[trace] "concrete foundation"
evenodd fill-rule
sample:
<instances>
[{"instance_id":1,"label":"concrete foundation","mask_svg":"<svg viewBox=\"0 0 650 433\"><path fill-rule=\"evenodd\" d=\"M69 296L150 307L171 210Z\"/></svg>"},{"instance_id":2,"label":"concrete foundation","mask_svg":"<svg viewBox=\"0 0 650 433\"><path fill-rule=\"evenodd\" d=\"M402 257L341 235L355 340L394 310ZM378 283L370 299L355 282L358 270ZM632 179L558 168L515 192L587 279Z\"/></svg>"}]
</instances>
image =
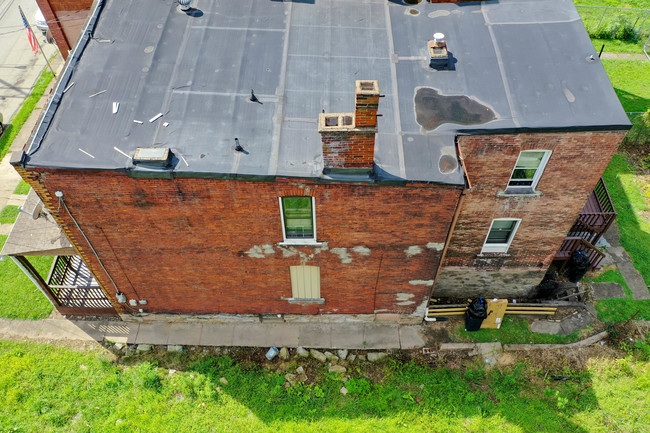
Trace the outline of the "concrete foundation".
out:
<instances>
[{"instance_id":1,"label":"concrete foundation","mask_svg":"<svg viewBox=\"0 0 650 433\"><path fill-rule=\"evenodd\" d=\"M261 323L320 323L325 324L348 323L379 323L407 325L416 325L422 323L423 316L393 314L375 314L353 315L336 314L316 315L303 315L287 314L278 316L274 314L272 320L260 315L228 314L153 314L141 313L139 314L123 314L119 316L124 322L147 323Z\"/></svg>"},{"instance_id":2,"label":"concrete foundation","mask_svg":"<svg viewBox=\"0 0 650 433\"><path fill-rule=\"evenodd\" d=\"M486 270L464 267L445 267L440 273L433 292L434 297L468 298L478 296L504 298L525 298L532 295L536 286L541 282L546 272L545 269L516 268L512 269Z\"/></svg>"}]
</instances>

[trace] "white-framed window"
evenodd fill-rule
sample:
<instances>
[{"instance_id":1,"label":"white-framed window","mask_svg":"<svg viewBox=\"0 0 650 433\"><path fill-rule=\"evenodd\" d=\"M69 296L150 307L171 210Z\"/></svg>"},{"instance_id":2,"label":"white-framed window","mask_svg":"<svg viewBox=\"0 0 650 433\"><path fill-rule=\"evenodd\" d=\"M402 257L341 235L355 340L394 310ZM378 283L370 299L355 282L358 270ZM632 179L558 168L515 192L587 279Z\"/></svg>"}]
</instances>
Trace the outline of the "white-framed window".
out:
<instances>
[{"instance_id":1,"label":"white-framed window","mask_svg":"<svg viewBox=\"0 0 650 433\"><path fill-rule=\"evenodd\" d=\"M316 243L315 198L307 196L287 196L285 197L279 197L280 210L284 243L289 244L312 244Z\"/></svg>"},{"instance_id":2,"label":"white-framed window","mask_svg":"<svg viewBox=\"0 0 650 433\"><path fill-rule=\"evenodd\" d=\"M490 228L482 249L481 254L486 253L506 253L514 237L520 223L522 219L506 218L497 218L492 221Z\"/></svg>"},{"instance_id":3,"label":"white-framed window","mask_svg":"<svg viewBox=\"0 0 650 433\"><path fill-rule=\"evenodd\" d=\"M537 185L543 173L543 171L550 157L552 152L547 150L528 150L521 151L510 177L506 190L509 193L522 193L520 194L534 193Z\"/></svg>"}]
</instances>

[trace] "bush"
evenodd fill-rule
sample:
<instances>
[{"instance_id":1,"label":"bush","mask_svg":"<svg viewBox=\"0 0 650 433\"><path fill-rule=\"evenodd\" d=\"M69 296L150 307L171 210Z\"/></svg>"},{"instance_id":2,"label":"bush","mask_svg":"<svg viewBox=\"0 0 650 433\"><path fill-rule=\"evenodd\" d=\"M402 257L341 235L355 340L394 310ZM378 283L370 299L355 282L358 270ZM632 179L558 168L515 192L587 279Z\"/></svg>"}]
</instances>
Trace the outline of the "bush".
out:
<instances>
[{"instance_id":1,"label":"bush","mask_svg":"<svg viewBox=\"0 0 650 433\"><path fill-rule=\"evenodd\" d=\"M622 143L623 146L644 146L650 144L650 108L646 112L633 118L633 126L627 134Z\"/></svg>"},{"instance_id":2,"label":"bush","mask_svg":"<svg viewBox=\"0 0 650 433\"><path fill-rule=\"evenodd\" d=\"M642 36L640 32L636 27L636 22L627 21L621 18L615 22L605 23L594 30L589 32L591 38L610 40L618 40L630 42L638 42Z\"/></svg>"}]
</instances>

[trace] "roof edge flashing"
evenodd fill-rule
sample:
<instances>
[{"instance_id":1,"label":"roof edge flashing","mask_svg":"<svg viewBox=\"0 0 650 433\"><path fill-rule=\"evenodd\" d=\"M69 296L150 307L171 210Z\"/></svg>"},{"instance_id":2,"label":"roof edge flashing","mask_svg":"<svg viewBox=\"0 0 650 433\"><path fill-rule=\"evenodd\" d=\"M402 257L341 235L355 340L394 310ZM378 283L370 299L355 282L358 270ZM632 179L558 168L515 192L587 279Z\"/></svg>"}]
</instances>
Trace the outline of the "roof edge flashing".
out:
<instances>
[{"instance_id":1,"label":"roof edge flashing","mask_svg":"<svg viewBox=\"0 0 650 433\"><path fill-rule=\"evenodd\" d=\"M95 5L93 10L87 20L82 33L78 40L72 53L68 58L60 76L54 92L40 118L36 130L31 138L31 142L26 152L27 156L32 155L40 148L41 144L45 137L63 96L68 88L75 83L70 83L70 79L82 55L91 39L100 14L104 6L105 0L95 0Z\"/></svg>"}]
</instances>

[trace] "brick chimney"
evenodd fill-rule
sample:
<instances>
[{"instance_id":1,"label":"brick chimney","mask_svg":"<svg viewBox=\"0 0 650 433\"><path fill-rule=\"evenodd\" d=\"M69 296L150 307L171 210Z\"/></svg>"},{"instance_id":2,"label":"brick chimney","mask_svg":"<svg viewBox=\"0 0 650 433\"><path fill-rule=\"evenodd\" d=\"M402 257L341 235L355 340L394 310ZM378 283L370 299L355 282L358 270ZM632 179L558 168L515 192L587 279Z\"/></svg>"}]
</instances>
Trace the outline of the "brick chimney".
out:
<instances>
[{"instance_id":1,"label":"brick chimney","mask_svg":"<svg viewBox=\"0 0 650 433\"><path fill-rule=\"evenodd\" d=\"M357 80L356 84L355 99L355 113L322 113L319 117L319 131L321 135L324 160L324 173L335 171L346 172L370 173L374 165L374 152L375 136L377 132L377 116L378 104L380 96L378 82L374 80Z\"/></svg>"}]
</instances>

